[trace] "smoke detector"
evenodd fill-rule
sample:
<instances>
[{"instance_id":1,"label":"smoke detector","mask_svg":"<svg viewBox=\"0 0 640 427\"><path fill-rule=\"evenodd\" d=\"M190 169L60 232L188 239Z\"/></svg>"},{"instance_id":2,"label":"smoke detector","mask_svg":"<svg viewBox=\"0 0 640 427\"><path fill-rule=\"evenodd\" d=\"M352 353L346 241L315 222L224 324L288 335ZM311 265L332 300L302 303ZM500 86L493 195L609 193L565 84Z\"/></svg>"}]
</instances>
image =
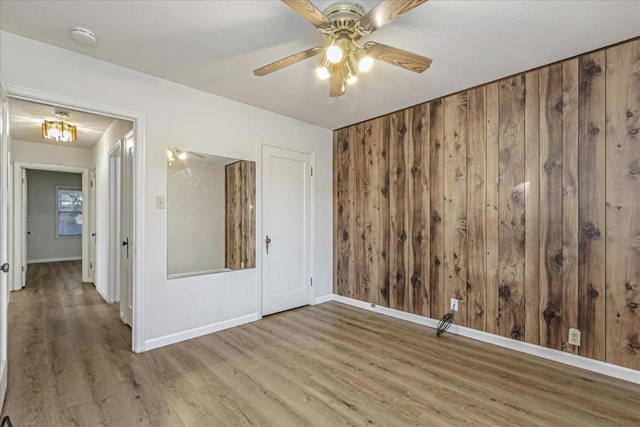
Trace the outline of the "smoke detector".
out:
<instances>
[{"instance_id":1,"label":"smoke detector","mask_svg":"<svg viewBox=\"0 0 640 427\"><path fill-rule=\"evenodd\" d=\"M89 45L91 46L97 44L97 39L94 33L87 29L80 27L76 27L71 30L71 37L80 44Z\"/></svg>"}]
</instances>

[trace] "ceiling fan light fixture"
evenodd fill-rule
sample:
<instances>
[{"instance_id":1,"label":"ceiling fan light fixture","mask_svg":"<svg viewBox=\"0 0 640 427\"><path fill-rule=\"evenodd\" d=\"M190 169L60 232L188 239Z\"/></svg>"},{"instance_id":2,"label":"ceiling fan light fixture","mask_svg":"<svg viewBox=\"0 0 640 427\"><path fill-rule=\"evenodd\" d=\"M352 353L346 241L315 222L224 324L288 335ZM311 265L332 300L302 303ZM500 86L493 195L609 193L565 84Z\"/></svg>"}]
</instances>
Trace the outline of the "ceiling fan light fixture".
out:
<instances>
[{"instance_id":1,"label":"ceiling fan light fixture","mask_svg":"<svg viewBox=\"0 0 640 427\"><path fill-rule=\"evenodd\" d=\"M343 56L343 51L338 45L334 44L332 44L327 48L326 53L326 57L328 61L334 64L338 63L342 60Z\"/></svg>"},{"instance_id":2,"label":"ceiling fan light fixture","mask_svg":"<svg viewBox=\"0 0 640 427\"><path fill-rule=\"evenodd\" d=\"M354 70L353 65L350 59L348 58L347 58L344 63L345 71L345 75L346 83L350 85L356 84L357 80L357 76Z\"/></svg>"},{"instance_id":3,"label":"ceiling fan light fixture","mask_svg":"<svg viewBox=\"0 0 640 427\"><path fill-rule=\"evenodd\" d=\"M367 54L363 54L365 55L361 56L358 62L358 70L361 72L367 72L371 70L373 66L374 61L372 57Z\"/></svg>"},{"instance_id":4,"label":"ceiling fan light fixture","mask_svg":"<svg viewBox=\"0 0 640 427\"><path fill-rule=\"evenodd\" d=\"M331 75L328 68L326 66L322 65L316 68L316 73L317 77L321 80L327 80Z\"/></svg>"}]
</instances>

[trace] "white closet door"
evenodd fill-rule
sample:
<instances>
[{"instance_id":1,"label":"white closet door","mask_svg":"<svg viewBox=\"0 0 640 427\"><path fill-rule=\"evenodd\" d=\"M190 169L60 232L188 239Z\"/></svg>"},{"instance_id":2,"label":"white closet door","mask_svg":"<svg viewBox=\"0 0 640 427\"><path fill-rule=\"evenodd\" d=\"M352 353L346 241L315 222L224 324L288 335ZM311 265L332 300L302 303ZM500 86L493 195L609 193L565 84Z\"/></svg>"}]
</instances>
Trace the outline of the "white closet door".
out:
<instances>
[{"instance_id":1,"label":"white closet door","mask_svg":"<svg viewBox=\"0 0 640 427\"><path fill-rule=\"evenodd\" d=\"M263 232L262 240L263 262L262 282L263 288L263 316L305 305L311 304L310 248L311 240L311 155L278 148L264 146L263 151Z\"/></svg>"}]
</instances>

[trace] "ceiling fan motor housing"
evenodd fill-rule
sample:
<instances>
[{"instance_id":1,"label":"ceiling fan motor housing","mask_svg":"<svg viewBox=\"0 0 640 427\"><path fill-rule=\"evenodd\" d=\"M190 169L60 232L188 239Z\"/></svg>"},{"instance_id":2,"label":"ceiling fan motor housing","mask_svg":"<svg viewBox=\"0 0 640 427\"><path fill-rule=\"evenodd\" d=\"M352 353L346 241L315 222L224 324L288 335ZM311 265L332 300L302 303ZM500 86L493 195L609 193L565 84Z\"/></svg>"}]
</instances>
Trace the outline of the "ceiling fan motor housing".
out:
<instances>
[{"instance_id":1,"label":"ceiling fan motor housing","mask_svg":"<svg viewBox=\"0 0 640 427\"><path fill-rule=\"evenodd\" d=\"M357 22L361 19L364 14L363 8L356 4L351 2L337 2L326 8L323 12L326 17L331 21L332 25L324 34L334 39L336 34L344 32L348 32L353 39L357 39L361 36L360 32L355 28Z\"/></svg>"}]
</instances>

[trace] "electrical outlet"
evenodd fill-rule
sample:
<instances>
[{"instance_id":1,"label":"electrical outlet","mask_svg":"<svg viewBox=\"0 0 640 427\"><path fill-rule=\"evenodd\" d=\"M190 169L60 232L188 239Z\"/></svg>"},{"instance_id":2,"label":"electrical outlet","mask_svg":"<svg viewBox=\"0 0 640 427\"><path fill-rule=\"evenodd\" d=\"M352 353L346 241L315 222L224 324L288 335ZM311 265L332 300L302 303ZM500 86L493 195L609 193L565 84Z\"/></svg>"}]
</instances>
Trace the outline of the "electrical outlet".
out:
<instances>
[{"instance_id":1,"label":"electrical outlet","mask_svg":"<svg viewBox=\"0 0 640 427\"><path fill-rule=\"evenodd\" d=\"M570 328L569 331L568 340L568 344L574 345L576 346L580 346L581 337L581 333L579 329L574 328Z\"/></svg>"},{"instance_id":2,"label":"electrical outlet","mask_svg":"<svg viewBox=\"0 0 640 427\"><path fill-rule=\"evenodd\" d=\"M450 307L452 311L458 311L458 303L459 303L458 299L452 298L451 297L451 302Z\"/></svg>"}]
</instances>

